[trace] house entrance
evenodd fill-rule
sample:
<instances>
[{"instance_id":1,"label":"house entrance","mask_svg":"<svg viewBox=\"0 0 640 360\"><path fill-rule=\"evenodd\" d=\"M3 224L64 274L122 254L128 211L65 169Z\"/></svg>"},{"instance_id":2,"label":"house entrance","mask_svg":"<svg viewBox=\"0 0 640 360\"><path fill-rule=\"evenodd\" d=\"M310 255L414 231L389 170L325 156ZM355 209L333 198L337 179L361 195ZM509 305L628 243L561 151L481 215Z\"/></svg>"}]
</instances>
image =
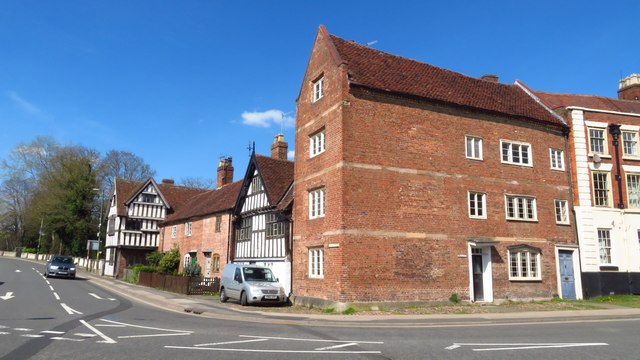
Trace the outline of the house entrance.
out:
<instances>
[{"instance_id":1,"label":"house entrance","mask_svg":"<svg viewBox=\"0 0 640 360\"><path fill-rule=\"evenodd\" d=\"M573 255L573 251L561 250L558 252L559 256L559 260L561 283L562 298L567 299L576 300L575 281L574 274Z\"/></svg>"},{"instance_id":2,"label":"house entrance","mask_svg":"<svg viewBox=\"0 0 640 360\"><path fill-rule=\"evenodd\" d=\"M472 274L474 301L484 301L483 271L483 257L481 248L472 248Z\"/></svg>"}]
</instances>

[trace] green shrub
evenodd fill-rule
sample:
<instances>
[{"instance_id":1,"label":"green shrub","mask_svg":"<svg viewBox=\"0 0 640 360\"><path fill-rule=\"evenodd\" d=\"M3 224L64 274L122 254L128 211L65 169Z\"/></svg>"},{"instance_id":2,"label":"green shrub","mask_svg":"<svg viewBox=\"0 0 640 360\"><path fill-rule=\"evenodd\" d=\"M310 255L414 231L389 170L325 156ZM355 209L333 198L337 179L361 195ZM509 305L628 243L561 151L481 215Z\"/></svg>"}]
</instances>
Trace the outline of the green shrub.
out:
<instances>
[{"instance_id":1,"label":"green shrub","mask_svg":"<svg viewBox=\"0 0 640 360\"><path fill-rule=\"evenodd\" d=\"M457 293L452 293L450 297L449 296L449 301L455 304L458 304L460 301L458 297Z\"/></svg>"},{"instance_id":2,"label":"green shrub","mask_svg":"<svg viewBox=\"0 0 640 360\"><path fill-rule=\"evenodd\" d=\"M329 308L325 308L321 311L324 313L330 314L331 313L335 313L335 308L331 307Z\"/></svg>"},{"instance_id":3,"label":"green shrub","mask_svg":"<svg viewBox=\"0 0 640 360\"><path fill-rule=\"evenodd\" d=\"M154 251L146 255L146 260L148 265L153 267L157 267L159 264L164 254L157 251Z\"/></svg>"},{"instance_id":4,"label":"green shrub","mask_svg":"<svg viewBox=\"0 0 640 360\"><path fill-rule=\"evenodd\" d=\"M193 263L185 266L183 270L183 274L184 276L195 277L200 277L201 275L201 268L199 264L197 263Z\"/></svg>"},{"instance_id":5,"label":"green shrub","mask_svg":"<svg viewBox=\"0 0 640 360\"><path fill-rule=\"evenodd\" d=\"M139 273L139 272L152 273L157 271L156 267L147 265L138 264L133 267L134 272Z\"/></svg>"},{"instance_id":6,"label":"green shrub","mask_svg":"<svg viewBox=\"0 0 640 360\"><path fill-rule=\"evenodd\" d=\"M356 313L356 309L352 307L349 307L343 311L342 312L343 315L351 315Z\"/></svg>"},{"instance_id":7,"label":"green shrub","mask_svg":"<svg viewBox=\"0 0 640 360\"><path fill-rule=\"evenodd\" d=\"M164 274L173 275L177 274L180 262L180 253L178 247L174 247L173 249L168 252L164 253L158 265L158 271Z\"/></svg>"}]
</instances>

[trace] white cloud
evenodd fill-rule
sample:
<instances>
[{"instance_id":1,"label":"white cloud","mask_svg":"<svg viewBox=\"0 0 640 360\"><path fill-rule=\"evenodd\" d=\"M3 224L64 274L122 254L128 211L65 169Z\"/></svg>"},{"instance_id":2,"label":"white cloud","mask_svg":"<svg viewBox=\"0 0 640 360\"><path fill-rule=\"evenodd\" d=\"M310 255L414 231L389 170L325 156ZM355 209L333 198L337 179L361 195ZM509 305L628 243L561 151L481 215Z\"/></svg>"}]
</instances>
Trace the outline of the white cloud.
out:
<instances>
[{"instance_id":1,"label":"white cloud","mask_svg":"<svg viewBox=\"0 0 640 360\"><path fill-rule=\"evenodd\" d=\"M295 159L295 151L293 150L289 150L287 154L287 158L292 160Z\"/></svg>"},{"instance_id":2,"label":"white cloud","mask_svg":"<svg viewBox=\"0 0 640 360\"><path fill-rule=\"evenodd\" d=\"M275 109L271 109L263 112L250 112L246 111L242 113L243 123L244 124L249 126L253 126L267 128L271 127L272 124L280 125L284 127L294 127L295 119L287 114L280 110Z\"/></svg>"},{"instance_id":3,"label":"white cloud","mask_svg":"<svg viewBox=\"0 0 640 360\"><path fill-rule=\"evenodd\" d=\"M6 94L11 101L20 108L24 111L30 114L35 115L41 115L42 111L35 105L21 97L17 93L13 91L7 91Z\"/></svg>"}]
</instances>

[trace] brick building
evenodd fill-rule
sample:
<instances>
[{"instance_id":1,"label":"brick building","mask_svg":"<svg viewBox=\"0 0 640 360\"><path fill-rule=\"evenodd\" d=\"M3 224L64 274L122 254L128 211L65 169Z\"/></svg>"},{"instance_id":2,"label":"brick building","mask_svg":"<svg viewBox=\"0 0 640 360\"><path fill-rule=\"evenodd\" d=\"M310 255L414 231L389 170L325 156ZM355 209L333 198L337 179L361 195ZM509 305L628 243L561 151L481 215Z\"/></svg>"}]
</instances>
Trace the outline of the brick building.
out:
<instances>
[{"instance_id":1,"label":"brick building","mask_svg":"<svg viewBox=\"0 0 640 360\"><path fill-rule=\"evenodd\" d=\"M573 196L582 267L582 280L585 297L594 297L603 295L640 293L640 152L639 143L640 121L640 75L634 74L620 81L618 99L587 95L557 94L535 91L535 96L551 109L566 119L570 127L570 166L573 184Z\"/></svg>"},{"instance_id":2,"label":"brick building","mask_svg":"<svg viewBox=\"0 0 640 360\"><path fill-rule=\"evenodd\" d=\"M218 167L216 189L207 191L190 198L180 209L169 215L165 221L161 223L161 238L159 250L163 252L170 251L175 247L179 248L182 260L179 269L181 273L187 264L196 264L200 265L202 276L206 278L220 277L224 265L229 262L229 242L231 231L232 211L236 202L242 182L232 182L234 169L230 158L221 159Z\"/></svg>"},{"instance_id":3,"label":"brick building","mask_svg":"<svg viewBox=\"0 0 640 360\"><path fill-rule=\"evenodd\" d=\"M567 142L565 121L536 102L520 84L500 84L494 75L478 79L380 51L332 36L320 25L297 101L295 181L293 219L293 292L295 301L390 301L445 300L455 293L462 300L483 301L580 296L580 280L561 286L559 253L573 260L569 270L578 273L579 265L571 207L570 175L565 166Z\"/></svg>"}]
</instances>

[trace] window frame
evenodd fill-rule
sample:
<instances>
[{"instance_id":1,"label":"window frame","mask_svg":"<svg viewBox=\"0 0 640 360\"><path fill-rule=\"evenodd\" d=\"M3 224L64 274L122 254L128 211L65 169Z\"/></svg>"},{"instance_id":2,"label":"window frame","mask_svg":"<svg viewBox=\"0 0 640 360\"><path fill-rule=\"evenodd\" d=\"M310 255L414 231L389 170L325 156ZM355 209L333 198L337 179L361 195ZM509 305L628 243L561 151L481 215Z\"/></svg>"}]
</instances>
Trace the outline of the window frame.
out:
<instances>
[{"instance_id":1,"label":"window frame","mask_svg":"<svg viewBox=\"0 0 640 360\"><path fill-rule=\"evenodd\" d=\"M481 137L470 135L465 135L465 158L473 160L483 160L483 140Z\"/></svg>"},{"instance_id":2,"label":"window frame","mask_svg":"<svg viewBox=\"0 0 640 360\"><path fill-rule=\"evenodd\" d=\"M587 126L588 145L589 155L597 154L602 155L609 155L608 150L608 143L607 132L606 128L599 127L593 126ZM598 145L602 147L602 151L594 151L594 141L594 140L602 143ZM592 135L592 131L602 131L602 138L597 138Z\"/></svg>"},{"instance_id":3,"label":"window frame","mask_svg":"<svg viewBox=\"0 0 640 360\"><path fill-rule=\"evenodd\" d=\"M177 225L173 225L171 229L171 238L174 239L177 237Z\"/></svg>"},{"instance_id":4,"label":"window frame","mask_svg":"<svg viewBox=\"0 0 640 360\"><path fill-rule=\"evenodd\" d=\"M549 149L550 159L550 167L552 170L565 171L564 151L560 149L551 148Z\"/></svg>"},{"instance_id":5,"label":"window frame","mask_svg":"<svg viewBox=\"0 0 640 360\"><path fill-rule=\"evenodd\" d=\"M508 249L507 260L508 258L508 275L510 281L541 281L542 277L541 273L542 269L541 264L541 253L539 250L526 246L528 247ZM535 275L532 275L532 269L535 269ZM523 263L523 256L527 256L526 257ZM523 269L523 265L526 265L526 269ZM523 275L524 271L527 273ZM514 262L514 256L515 258L515 265Z\"/></svg>"},{"instance_id":6,"label":"window frame","mask_svg":"<svg viewBox=\"0 0 640 360\"><path fill-rule=\"evenodd\" d=\"M326 131L323 127L321 130L317 131L309 136L309 158L313 158L325 152L326 150Z\"/></svg>"},{"instance_id":7,"label":"window frame","mask_svg":"<svg viewBox=\"0 0 640 360\"><path fill-rule=\"evenodd\" d=\"M324 278L324 247L309 247L308 250L308 277L314 279L320 279Z\"/></svg>"},{"instance_id":8,"label":"window frame","mask_svg":"<svg viewBox=\"0 0 640 360\"><path fill-rule=\"evenodd\" d=\"M627 197L627 205L629 209L640 209L640 173L629 172L625 174ZM633 182L630 181L631 176L632 177L636 178L635 185L636 183L636 190L632 192L629 185ZM632 201L633 198L636 201ZM635 195L632 194L635 193ZM631 205L634 204L636 205Z\"/></svg>"},{"instance_id":9,"label":"window frame","mask_svg":"<svg viewBox=\"0 0 640 360\"><path fill-rule=\"evenodd\" d=\"M529 167L533 167L533 152L532 147L530 143L501 139L500 142L500 153L501 163L505 164L521 166ZM514 149L516 146L518 149L517 153L520 160L516 161L514 160L514 156L516 152ZM526 155L527 162L523 162L523 148L526 148ZM505 144L508 145L508 149L505 149ZM505 150L508 152L505 155Z\"/></svg>"},{"instance_id":10,"label":"window frame","mask_svg":"<svg viewBox=\"0 0 640 360\"><path fill-rule=\"evenodd\" d=\"M325 210L326 196L325 187L321 187L309 191L308 200L309 220L313 219L322 218L325 216Z\"/></svg>"},{"instance_id":11,"label":"window frame","mask_svg":"<svg viewBox=\"0 0 640 360\"><path fill-rule=\"evenodd\" d=\"M554 207L556 224L569 225L570 221L568 200L558 199L554 199Z\"/></svg>"},{"instance_id":12,"label":"window frame","mask_svg":"<svg viewBox=\"0 0 640 360\"><path fill-rule=\"evenodd\" d=\"M469 218L474 219L487 219L486 192L474 191L467 191L468 214ZM478 196L481 196L481 205L479 210L477 206L478 202ZM478 216L478 210L482 213Z\"/></svg>"},{"instance_id":13,"label":"window frame","mask_svg":"<svg viewBox=\"0 0 640 360\"><path fill-rule=\"evenodd\" d=\"M185 236L189 237L192 236L192 222L189 222L185 223Z\"/></svg>"},{"instance_id":14,"label":"window frame","mask_svg":"<svg viewBox=\"0 0 640 360\"><path fill-rule=\"evenodd\" d=\"M600 266L612 266L614 263L613 258L614 260L613 244L611 234L611 229L607 228L597 228L597 234L599 254L598 259ZM605 261L607 256L608 258L608 262ZM607 253L603 254L603 251L603 249ZM603 255L605 256L604 262L603 259ZM605 235L606 233L606 237L600 235ZM603 248L603 241L605 245Z\"/></svg>"},{"instance_id":15,"label":"window frame","mask_svg":"<svg viewBox=\"0 0 640 360\"><path fill-rule=\"evenodd\" d=\"M592 171L591 178L592 187L593 205L595 207L602 207L611 208L613 203L612 195L611 180L610 172L606 171ZM602 175L606 176L605 184L607 189L596 188L596 184L601 184L601 181L596 181L596 176L602 176ZM602 191L606 192L606 204L598 204L598 199L603 199L603 196L597 196L599 192L604 192Z\"/></svg>"},{"instance_id":16,"label":"window frame","mask_svg":"<svg viewBox=\"0 0 640 360\"><path fill-rule=\"evenodd\" d=\"M284 219L281 219L276 213L272 212L266 214L265 223L265 234L266 238L280 238L285 236L285 231L286 231Z\"/></svg>"},{"instance_id":17,"label":"window frame","mask_svg":"<svg viewBox=\"0 0 640 360\"><path fill-rule=\"evenodd\" d=\"M322 75L312 82L312 103L314 103L318 101L324 97L324 75Z\"/></svg>"},{"instance_id":18,"label":"window frame","mask_svg":"<svg viewBox=\"0 0 640 360\"><path fill-rule=\"evenodd\" d=\"M219 233L221 232L222 217L221 215L217 215L215 219L215 225L214 232Z\"/></svg>"},{"instance_id":19,"label":"window frame","mask_svg":"<svg viewBox=\"0 0 640 360\"><path fill-rule=\"evenodd\" d=\"M537 213L537 201L535 197L526 195L505 194L505 220L516 221L538 222ZM510 216L510 203L513 210L513 216ZM532 216L528 216L530 212ZM523 217L519 217L521 213Z\"/></svg>"},{"instance_id":20,"label":"window frame","mask_svg":"<svg viewBox=\"0 0 640 360\"><path fill-rule=\"evenodd\" d=\"M623 153L623 157L627 157L636 158L640 157L639 146L639 136L638 131L632 130L621 130L622 147ZM632 142L634 143L633 148L635 151L635 153L627 153L627 143ZM634 135L634 140L629 140L625 139L625 135L630 134Z\"/></svg>"}]
</instances>

